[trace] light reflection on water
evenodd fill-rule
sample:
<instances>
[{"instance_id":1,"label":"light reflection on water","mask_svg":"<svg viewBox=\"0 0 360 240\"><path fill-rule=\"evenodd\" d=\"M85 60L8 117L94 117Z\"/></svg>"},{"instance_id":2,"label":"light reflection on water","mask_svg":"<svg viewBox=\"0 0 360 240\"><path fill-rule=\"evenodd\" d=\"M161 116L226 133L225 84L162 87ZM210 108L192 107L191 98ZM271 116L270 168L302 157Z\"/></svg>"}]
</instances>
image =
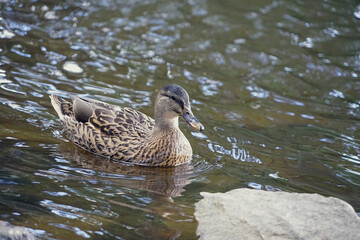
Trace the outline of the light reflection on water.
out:
<instances>
[{"instance_id":1,"label":"light reflection on water","mask_svg":"<svg viewBox=\"0 0 360 240\"><path fill-rule=\"evenodd\" d=\"M360 106L358 77L360 73L360 42L358 36L359 6L350 1L305 1L241 1L212 2L204 0L184 2L138 1L38 2L16 1L0 2L0 159L3 167L0 171L0 219L31 228L38 237L59 239L82 238L121 238L194 239L196 226L193 214L195 202L200 199L199 191L224 191L244 187L274 191L314 192L343 199L348 202L359 212L360 159ZM123 165L95 156L73 146L61 133L61 127L50 104L48 96L51 92L63 95L73 93L111 103L134 108L152 116L154 99L157 89L170 82L176 82L188 90L196 117L204 124L206 132L193 132L181 121L181 127L192 144L195 155L192 164L172 169L141 168Z\"/></svg>"}]
</instances>

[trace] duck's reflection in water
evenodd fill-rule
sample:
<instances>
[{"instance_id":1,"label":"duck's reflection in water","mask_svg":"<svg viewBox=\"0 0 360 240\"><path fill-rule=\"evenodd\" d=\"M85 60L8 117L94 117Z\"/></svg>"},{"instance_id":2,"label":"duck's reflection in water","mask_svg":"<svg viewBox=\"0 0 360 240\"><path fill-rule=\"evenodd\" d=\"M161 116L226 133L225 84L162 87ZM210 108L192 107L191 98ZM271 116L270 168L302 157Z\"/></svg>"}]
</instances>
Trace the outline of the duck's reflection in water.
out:
<instances>
[{"instance_id":1,"label":"duck's reflection in water","mask_svg":"<svg viewBox=\"0 0 360 240\"><path fill-rule=\"evenodd\" d=\"M146 214L152 214L161 218L166 225L166 219L182 215L187 215L180 209L173 206L174 202L173 198L181 195L184 191L184 187L190 183L193 175L193 166L189 164L173 167L166 168L154 167L145 167L129 165L125 165L100 156L96 156L70 143L62 142L59 146L60 154L69 161L76 164L78 168L90 169L96 172L95 176L85 175L81 177L99 180L99 177L116 184L120 188L127 188L136 190L147 191L146 196L151 198L151 202L145 207L134 203L125 202L120 198L109 198L101 196L98 198L102 198L113 205L132 209L142 211ZM144 222L143 227L136 230L142 235L147 236L151 236L155 238L176 238L181 235L180 230L170 227L155 225L150 222Z\"/></svg>"},{"instance_id":2,"label":"duck's reflection in water","mask_svg":"<svg viewBox=\"0 0 360 240\"><path fill-rule=\"evenodd\" d=\"M190 183L190 178L193 173L193 166L189 164L173 167L168 167L164 168L158 167L146 167L129 165L99 156L94 155L70 143L62 142L64 143L59 144L59 149L62 156L73 163L75 163L80 167L93 170L97 172L97 177L102 177L113 182L119 183L118 185L140 190L145 190L152 196L166 198L169 200L174 197L180 196L184 189L184 187Z\"/></svg>"}]
</instances>

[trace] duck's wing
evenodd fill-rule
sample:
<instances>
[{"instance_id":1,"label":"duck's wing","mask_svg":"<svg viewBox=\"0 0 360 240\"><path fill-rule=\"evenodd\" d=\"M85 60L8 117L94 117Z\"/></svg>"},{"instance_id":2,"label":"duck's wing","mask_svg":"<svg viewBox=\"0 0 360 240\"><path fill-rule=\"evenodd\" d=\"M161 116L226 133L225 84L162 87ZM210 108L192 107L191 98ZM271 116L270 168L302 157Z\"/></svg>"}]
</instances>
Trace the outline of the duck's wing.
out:
<instances>
[{"instance_id":1,"label":"duck's wing","mask_svg":"<svg viewBox=\"0 0 360 240\"><path fill-rule=\"evenodd\" d=\"M73 103L71 103L55 95L51 95L50 98L52 99L53 105L61 120L65 115L74 118L78 122L89 124L103 134L110 136L116 136L122 139L129 141L127 138L142 138L150 131L151 131L154 125L154 120L146 115L136 110L129 108L116 106L98 101L82 98L75 96L71 96Z\"/></svg>"}]
</instances>

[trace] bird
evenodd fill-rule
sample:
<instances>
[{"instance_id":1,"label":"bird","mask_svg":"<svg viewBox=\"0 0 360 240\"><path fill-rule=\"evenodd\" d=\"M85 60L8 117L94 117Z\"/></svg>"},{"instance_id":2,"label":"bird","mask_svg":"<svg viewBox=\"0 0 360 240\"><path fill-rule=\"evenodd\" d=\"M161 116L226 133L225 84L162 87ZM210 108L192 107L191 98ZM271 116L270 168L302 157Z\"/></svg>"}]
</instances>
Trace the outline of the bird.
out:
<instances>
[{"instance_id":1,"label":"bird","mask_svg":"<svg viewBox=\"0 0 360 240\"><path fill-rule=\"evenodd\" d=\"M50 95L51 103L58 115L63 126L65 135L74 143L80 147L97 155L103 156L118 161L135 165L159 167L172 167L188 163L191 159L193 154L192 148L190 143L180 129L178 120L181 116L190 126L198 131L203 131L204 127L197 119L192 112L188 93L185 89L176 84L168 84L158 91L154 106L154 119L141 112L131 108L113 105L99 101L76 96L74 95L69 95L72 101L68 101L60 97L53 93Z\"/></svg>"}]
</instances>

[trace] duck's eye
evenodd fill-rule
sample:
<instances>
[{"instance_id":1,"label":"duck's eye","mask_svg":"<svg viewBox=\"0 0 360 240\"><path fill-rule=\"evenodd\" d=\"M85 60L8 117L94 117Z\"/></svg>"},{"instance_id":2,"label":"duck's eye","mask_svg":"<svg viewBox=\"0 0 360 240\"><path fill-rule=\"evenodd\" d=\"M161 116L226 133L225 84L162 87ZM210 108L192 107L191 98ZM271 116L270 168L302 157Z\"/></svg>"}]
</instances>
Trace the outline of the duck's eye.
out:
<instances>
[{"instance_id":1,"label":"duck's eye","mask_svg":"<svg viewBox=\"0 0 360 240\"><path fill-rule=\"evenodd\" d=\"M177 99L173 96L171 96L171 99L175 101Z\"/></svg>"}]
</instances>

